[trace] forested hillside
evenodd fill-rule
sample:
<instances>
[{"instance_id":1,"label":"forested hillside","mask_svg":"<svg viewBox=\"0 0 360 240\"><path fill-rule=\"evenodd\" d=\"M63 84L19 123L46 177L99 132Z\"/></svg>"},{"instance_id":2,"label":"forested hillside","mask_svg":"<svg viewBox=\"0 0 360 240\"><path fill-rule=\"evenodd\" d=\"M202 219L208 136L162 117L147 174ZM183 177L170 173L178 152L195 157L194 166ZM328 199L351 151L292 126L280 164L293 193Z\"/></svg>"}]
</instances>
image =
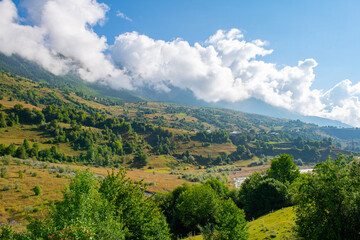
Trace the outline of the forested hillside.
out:
<instances>
[{"instance_id":1,"label":"forested hillside","mask_svg":"<svg viewBox=\"0 0 360 240\"><path fill-rule=\"evenodd\" d=\"M26 78L7 71L0 71L0 122L1 202L1 221L11 223L12 227L3 225L0 236L6 239L72 239L164 239L175 239L194 234L201 234L209 239L246 239L250 236L246 228L247 222L275 210L312 200L300 197L301 188L294 193L291 189L307 181L317 181L308 177L302 177L297 168L301 166L312 166L331 158L336 159L344 165L356 162L356 152L340 148L344 141L356 138L357 129L322 128L310 124L215 108L188 107L167 103L140 101L124 101L126 97L106 97L90 86L78 89L69 81L66 87L58 83L58 78L54 82ZM306 236L301 224L309 221L297 205L295 207L300 220L297 230L301 236ZM250 175L238 189L233 188L233 174ZM352 173L344 172L344 180L351 182ZM326 164L316 168L320 175L329 160ZM63 184L70 185L60 194ZM342 171L338 165L329 165L337 170ZM350 237L353 229L348 229ZM356 150L354 142L351 149Z\"/></svg>"}]
</instances>

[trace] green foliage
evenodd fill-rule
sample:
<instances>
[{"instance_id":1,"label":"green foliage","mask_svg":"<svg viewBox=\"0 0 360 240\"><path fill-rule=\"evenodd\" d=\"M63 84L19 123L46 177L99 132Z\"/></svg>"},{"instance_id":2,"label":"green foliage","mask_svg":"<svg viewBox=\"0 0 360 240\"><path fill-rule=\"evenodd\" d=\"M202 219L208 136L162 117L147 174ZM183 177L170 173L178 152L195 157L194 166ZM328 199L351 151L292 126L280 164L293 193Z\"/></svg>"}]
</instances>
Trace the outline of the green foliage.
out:
<instances>
[{"instance_id":1,"label":"green foliage","mask_svg":"<svg viewBox=\"0 0 360 240\"><path fill-rule=\"evenodd\" d=\"M217 179L208 179L204 184L204 185L209 186L216 192L216 194L222 198L226 198L229 194L230 191L228 186L226 185L222 182Z\"/></svg>"},{"instance_id":2,"label":"green foliage","mask_svg":"<svg viewBox=\"0 0 360 240\"><path fill-rule=\"evenodd\" d=\"M0 239L7 240L12 240L14 237L14 233L10 225L5 224L1 226Z\"/></svg>"},{"instance_id":3,"label":"green foliage","mask_svg":"<svg viewBox=\"0 0 360 240\"><path fill-rule=\"evenodd\" d=\"M211 173L206 172L202 172L194 173L187 172L182 174L182 178L183 178L191 182L198 182L203 183L210 179L215 179L221 182L226 183L229 181L229 176L226 172L222 172L218 174L217 173L209 172Z\"/></svg>"},{"instance_id":4,"label":"green foliage","mask_svg":"<svg viewBox=\"0 0 360 240\"><path fill-rule=\"evenodd\" d=\"M247 223L245 220L245 215L244 211L238 208L234 202L230 199L226 200L219 201L218 209L215 215L215 223L216 221L215 229L218 235L212 239L217 240L227 239L232 240L241 240L248 239L247 227Z\"/></svg>"},{"instance_id":5,"label":"green foliage","mask_svg":"<svg viewBox=\"0 0 360 240\"><path fill-rule=\"evenodd\" d=\"M181 223L183 227L186 232L194 232L198 230L196 225L204 226L208 223L215 223L215 215L217 208L217 197L215 191L208 187L204 185L195 185L180 195L175 208L176 213L175 218Z\"/></svg>"},{"instance_id":6,"label":"green foliage","mask_svg":"<svg viewBox=\"0 0 360 240\"><path fill-rule=\"evenodd\" d=\"M271 162L271 166L269 170L267 172L268 177L273 178L283 183L289 183L291 184L294 180L300 176L300 173L296 165L292 156L290 155L285 154L281 154L278 158L274 158Z\"/></svg>"},{"instance_id":7,"label":"green foliage","mask_svg":"<svg viewBox=\"0 0 360 240\"><path fill-rule=\"evenodd\" d=\"M25 147L22 145L18 147L15 153L15 157L23 159L26 159L28 157Z\"/></svg>"},{"instance_id":8,"label":"green foliage","mask_svg":"<svg viewBox=\"0 0 360 240\"><path fill-rule=\"evenodd\" d=\"M300 176L299 171L296 166L291 155L282 154L279 158L274 158L271 163L271 167L264 173L257 172L246 178L240 187L240 190L232 192L232 197L239 207L244 209L248 220L249 219L256 218L270 211L275 210L290 205L290 195L289 188L290 184Z\"/></svg>"},{"instance_id":9,"label":"green foliage","mask_svg":"<svg viewBox=\"0 0 360 240\"><path fill-rule=\"evenodd\" d=\"M165 218L160 211L160 210L153 200L149 198L144 199L145 186L141 183L136 183L127 178L124 170L120 170L116 175L115 172L109 173L107 177L101 182L99 191L109 202L113 207L115 211L114 213L124 225L124 228L127 230L126 235L126 239L170 239L169 234L169 230Z\"/></svg>"},{"instance_id":10,"label":"green foliage","mask_svg":"<svg viewBox=\"0 0 360 240\"><path fill-rule=\"evenodd\" d=\"M218 130L213 132L207 131L201 131L197 132L195 138L200 141L204 142L217 143L225 143L230 141L228 133L225 131Z\"/></svg>"},{"instance_id":11,"label":"green foliage","mask_svg":"<svg viewBox=\"0 0 360 240\"><path fill-rule=\"evenodd\" d=\"M294 185L294 190L295 194L294 199L296 204L295 209L297 218L296 223L296 230L300 236L306 239L359 239L360 205L360 165L359 161L354 161L347 164L341 156L335 162L330 159L326 162L317 164L313 170L313 174L303 174Z\"/></svg>"},{"instance_id":12,"label":"green foliage","mask_svg":"<svg viewBox=\"0 0 360 240\"><path fill-rule=\"evenodd\" d=\"M75 177L70 183L69 187L64 190L63 195L63 201L59 202L53 209L51 214L44 221L36 220L31 223L28 228L30 232L36 239L40 238L49 239L112 239L125 239L125 232L123 225L113 213L115 208L104 199L98 190L98 182L95 178L94 174L88 171L78 172Z\"/></svg>"},{"instance_id":13,"label":"green foliage","mask_svg":"<svg viewBox=\"0 0 360 240\"><path fill-rule=\"evenodd\" d=\"M245 180L242 184L238 193L237 198L235 195L235 200L238 206L244 209L246 214L247 219L256 218L272 210L275 210L288 205L290 200L289 195L288 188L284 184L277 180L272 178L268 178L267 176L260 173L254 173Z\"/></svg>"},{"instance_id":14,"label":"green foliage","mask_svg":"<svg viewBox=\"0 0 360 240\"><path fill-rule=\"evenodd\" d=\"M7 174L8 169L6 168L8 167L2 167L0 170L0 176L1 178L5 178Z\"/></svg>"},{"instance_id":15,"label":"green foliage","mask_svg":"<svg viewBox=\"0 0 360 240\"><path fill-rule=\"evenodd\" d=\"M135 166L139 168L141 168L147 165L148 164L148 160L147 160L148 158L145 152L141 150L136 154L136 155L133 161L134 165Z\"/></svg>"},{"instance_id":16,"label":"green foliage","mask_svg":"<svg viewBox=\"0 0 360 240\"><path fill-rule=\"evenodd\" d=\"M3 187L3 191L8 191L12 189L12 186L10 185L4 185Z\"/></svg>"},{"instance_id":17,"label":"green foliage","mask_svg":"<svg viewBox=\"0 0 360 240\"><path fill-rule=\"evenodd\" d=\"M36 185L36 187L35 185L33 189L32 189L35 195L37 196L41 194L42 192L42 188L41 190L40 186Z\"/></svg>"},{"instance_id":18,"label":"green foliage","mask_svg":"<svg viewBox=\"0 0 360 240\"><path fill-rule=\"evenodd\" d=\"M204 184L199 184L192 186L185 185L175 188L172 192L165 194L157 194L156 199L162 208L173 233L177 236L182 236L192 232L198 233L203 232L207 232L208 239L247 239L247 231L244 211L238 208L235 204L227 195L229 191L227 186L217 180L209 180Z\"/></svg>"}]
</instances>

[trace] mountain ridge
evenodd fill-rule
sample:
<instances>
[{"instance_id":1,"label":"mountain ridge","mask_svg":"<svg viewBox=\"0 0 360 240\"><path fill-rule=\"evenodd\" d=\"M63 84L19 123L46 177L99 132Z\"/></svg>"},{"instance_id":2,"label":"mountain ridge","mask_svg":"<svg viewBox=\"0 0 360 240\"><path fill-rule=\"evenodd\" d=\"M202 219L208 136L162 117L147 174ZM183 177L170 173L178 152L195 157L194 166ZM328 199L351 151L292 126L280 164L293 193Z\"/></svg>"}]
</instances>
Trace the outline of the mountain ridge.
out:
<instances>
[{"instance_id":1,"label":"mountain ridge","mask_svg":"<svg viewBox=\"0 0 360 240\"><path fill-rule=\"evenodd\" d=\"M222 101L214 103L197 99L190 90L184 90L176 87L168 86L171 92L160 92L153 89L151 87L145 86L134 91L122 89L113 89L105 85L86 82L75 75L69 74L57 76L47 71L37 64L24 59L16 55L10 57L0 53L0 69L40 82L46 82L62 89L68 89L74 91L79 91L88 95L98 95L104 97L112 98L118 101L125 102L134 102L148 100L152 101L169 102L189 106L222 108L272 117L294 120L299 120L306 123L315 124L322 127L333 126L343 128L351 128L353 127L340 121L314 116L306 116L281 108L272 106L254 98L249 99L239 102L233 103Z\"/></svg>"}]
</instances>

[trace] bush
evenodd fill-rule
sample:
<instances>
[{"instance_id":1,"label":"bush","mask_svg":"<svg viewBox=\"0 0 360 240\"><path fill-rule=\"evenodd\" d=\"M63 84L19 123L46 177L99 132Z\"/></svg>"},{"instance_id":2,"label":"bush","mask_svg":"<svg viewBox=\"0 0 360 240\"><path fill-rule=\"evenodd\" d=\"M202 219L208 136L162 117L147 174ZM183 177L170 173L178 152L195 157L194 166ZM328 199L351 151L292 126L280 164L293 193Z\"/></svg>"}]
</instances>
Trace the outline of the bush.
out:
<instances>
[{"instance_id":1,"label":"bush","mask_svg":"<svg viewBox=\"0 0 360 240\"><path fill-rule=\"evenodd\" d=\"M25 206L24 208L24 212L28 214L31 213L35 212L35 208L32 206Z\"/></svg>"},{"instance_id":2,"label":"bush","mask_svg":"<svg viewBox=\"0 0 360 240\"><path fill-rule=\"evenodd\" d=\"M295 163L294 162L293 156L285 154L281 154L278 158L274 158L271 162L271 166L270 169L268 169L267 173L269 177L273 178L285 184L286 183L291 183L297 178L301 175Z\"/></svg>"},{"instance_id":3,"label":"bush","mask_svg":"<svg viewBox=\"0 0 360 240\"><path fill-rule=\"evenodd\" d=\"M1 157L1 161L3 164L4 165L9 165L12 160L12 157L8 155L6 156Z\"/></svg>"},{"instance_id":4,"label":"bush","mask_svg":"<svg viewBox=\"0 0 360 240\"><path fill-rule=\"evenodd\" d=\"M12 186L10 185L4 185L3 190L3 191L7 191L12 189Z\"/></svg>"},{"instance_id":5,"label":"bush","mask_svg":"<svg viewBox=\"0 0 360 240\"><path fill-rule=\"evenodd\" d=\"M4 167L0 169L0 176L1 178L5 178L8 170L6 167Z\"/></svg>"},{"instance_id":6,"label":"bush","mask_svg":"<svg viewBox=\"0 0 360 240\"><path fill-rule=\"evenodd\" d=\"M13 239L14 232L13 231L10 225L9 225L6 224L1 226L0 239L9 240Z\"/></svg>"},{"instance_id":7,"label":"bush","mask_svg":"<svg viewBox=\"0 0 360 240\"><path fill-rule=\"evenodd\" d=\"M41 194L42 192L42 188L41 190L40 186L37 185L32 189L35 195L37 196Z\"/></svg>"},{"instance_id":8,"label":"bush","mask_svg":"<svg viewBox=\"0 0 360 240\"><path fill-rule=\"evenodd\" d=\"M224 194L228 191L227 186L216 180L211 180L204 184L198 184L193 186L185 185L175 188L172 192L164 194L156 194L155 197L160 204L170 224L172 232L178 237L186 235L190 233L204 233L204 239L227 239L232 240L247 239L247 232L244 211L238 208L232 200L227 198Z\"/></svg>"},{"instance_id":9,"label":"bush","mask_svg":"<svg viewBox=\"0 0 360 240\"><path fill-rule=\"evenodd\" d=\"M345 239L359 239L360 205L360 161L354 161L348 164L340 157L335 161L329 160L325 163L320 163L315 166L312 173L303 174L294 185L295 197L295 211L297 216L296 225L296 230L300 236L305 239L332 239L336 240Z\"/></svg>"},{"instance_id":10,"label":"bush","mask_svg":"<svg viewBox=\"0 0 360 240\"><path fill-rule=\"evenodd\" d=\"M280 182L275 179L267 177L266 175L262 175L259 173L255 173L244 180L238 193L237 205L241 208L245 210L246 216L248 220L258 217L273 210L281 208L290 204L290 197L289 192L287 186Z\"/></svg>"},{"instance_id":11,"label":"bush","mask_svg":"<svg viewBox=\"0 0 360 240\"><path fill-rule=\"evenodd\" d=\"M75 177L71 181L69 186L63 192L63 200L55 205L48 217L43 220L34 219L28 227L30 239L49 239L49 235L53 239L77 239L81 240L94 239L105 239L114 240L137 239L141 240L150 239L158 239L169 240L170 238L166 222L164 217L151 198L144 199L144 185L137 183L125 178L125 172L123 171L117 175L113 173L103 180L99 180L90 171L78 172ZM101 186L99 189L99 181Z\"/></svg>"}]
</instances>

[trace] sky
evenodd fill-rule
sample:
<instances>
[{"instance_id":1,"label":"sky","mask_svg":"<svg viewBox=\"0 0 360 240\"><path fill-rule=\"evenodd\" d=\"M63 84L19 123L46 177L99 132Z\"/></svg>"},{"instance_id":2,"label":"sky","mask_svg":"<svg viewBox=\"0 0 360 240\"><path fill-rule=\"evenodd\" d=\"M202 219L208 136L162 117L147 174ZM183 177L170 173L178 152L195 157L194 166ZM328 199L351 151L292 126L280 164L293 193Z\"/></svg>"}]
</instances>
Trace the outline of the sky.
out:
<instances>
[{"instance_id":1,"label":"sky","mask_svg":"<svg viewBox=\"0 0 360 240\"><path fill-rule=\"evenodd\" d=\"M92 0L1 0L0 5L0 51L6 55L17 54L29 60L34 61L55 74L63 74L70 71L78 74L86 81L98 81L116 88L136 89L144 85L152 87L158 91L170 91L169 85L189 90L199 99L211 102L221 101L238 102L252 97L277 107L281 107L305 115L319 116L341 121L354 126L360 126L360 70L358 66L360 31L358 24L360 20L360 2L347 0L342 1L324 0L313 1L305 0L301 1L283 0L270 1L266 0L229 0L223 1L197 0L123 0L119 1L111 0L98 1Z\"/></svg>"}]
</instances>

